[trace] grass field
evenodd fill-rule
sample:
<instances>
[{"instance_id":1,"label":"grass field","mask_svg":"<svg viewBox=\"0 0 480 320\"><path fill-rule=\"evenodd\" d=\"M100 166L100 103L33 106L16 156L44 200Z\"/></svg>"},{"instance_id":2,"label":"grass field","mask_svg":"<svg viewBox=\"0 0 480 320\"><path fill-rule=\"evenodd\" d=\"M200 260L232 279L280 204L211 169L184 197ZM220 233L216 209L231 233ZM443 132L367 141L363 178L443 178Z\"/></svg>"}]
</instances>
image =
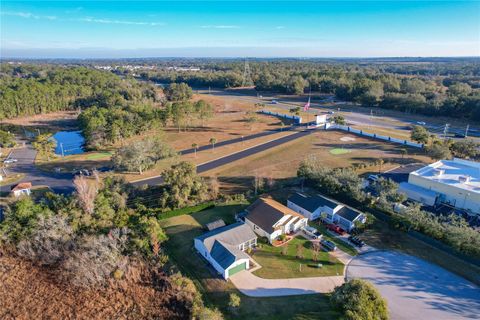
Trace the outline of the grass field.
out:
<instances>
[{"instance_id":1,"label":"grass field","mask_svg":"<svg viewBox=\"0 0 480 320\"><path fill-rule=\"evenodd\" d=\"M430 158L422 154L422 150L409 149L403 158L400 152L401 148L397 145L364 138L338 131L318 131L312 134L267 150L202 174L208 176L217 176L222 183L225 190L242 191L250 189L255 175L277 179L287 179L295 177L300 164L307 156L316 155L320 159L325 167L333 168L350 166L354 164L371 163L382 159L386 162L382 166L382 171L392 168L401 164L416 162L430 162ZM340 155L331 154L331 149L347 149L351 152ZM376 167L371 167L357 173L373 172L381 169ZM346 137L354 140L348 141L340 140Z\"/></svg>"},{"instance_id":2,"label":"grass field","mask_svg":"<svg viewBox=\"0 0 480 320\"><path fill-rule=\"evenodd\" d=\"M234 222L234 214L243 209L244 204L218 206L214 208L189 215L177 216L160 222L169 237L164 246L170 258L178 267L182 273L192 279L202 294L206 305L219 308L225 315L226 319L262 319L266 320L285 319L305 320L310 319L337 319L339 315L331 309L328 299L328 295L307 295L286 297L264 298L251 298L240 293L230 281L225 281L213 272L208 262L198 255L193 247L193 238L205 232L202 228L205 224L220 218L229 223ZM229 293L237 293L241 298L241 305L236 315L229 313L228 308Z\"/></svg>"},{"instance_id":3,"label":"grass field","mask_svg":"<svg viewBox=\"0 0 480 320\"><path fill-rule=\"evenodd\" d=\"M274 247L267 243L262 243L261 247L254 250L253 259L263 267L253 272L253 273L261 278L274 279L291 278L327 276L342 275L344 265L334 257L327 252L320 250L318 254L318 261L312 261L313 252L312 247L312 242L302 237L298 236L293 239L283 246L279 247ZM302 246L304 258L297 258L297 246ZM286 255L281 254L284 246L288 247ZM319 262L323 265L321 268L315 267Z\"/></svg>"}]
</instances>

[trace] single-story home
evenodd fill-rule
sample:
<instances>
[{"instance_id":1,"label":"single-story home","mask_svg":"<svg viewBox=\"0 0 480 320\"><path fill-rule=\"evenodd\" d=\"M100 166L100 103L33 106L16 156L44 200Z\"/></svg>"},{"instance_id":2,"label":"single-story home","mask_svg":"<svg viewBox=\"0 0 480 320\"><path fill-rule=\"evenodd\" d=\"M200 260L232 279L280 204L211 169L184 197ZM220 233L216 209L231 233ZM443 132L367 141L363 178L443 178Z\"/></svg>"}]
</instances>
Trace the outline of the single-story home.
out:
<instances>
[{"instance_id":1,"label":"single-story home","mask_svg":"<svg viewBox=\"0 0 480 320\"><path fill-rule=\"evenodd\" d=\"M270 198L261 198L257 200L246 209L245 223L251 227L255 233L263 237L265 237L271 242L283 234L288 234L296 232L308 224L308 219L302 215Z\"/></svg>"},{"instance_id":2,"label":"single-story home","mask_svg":"<svg viewBox=\"0 0 480 320\"><path fill-rule=\"evenodd\" d=\"M362 223L366 223L366 215L360 212L325 196L321 195L307 196L300 193L296 193L287 200L287 204L289 208L301 214L310 220L314 220L320 218L328 223L334 223L340 225L344 230L351 231L355 226L356 221L360 221Z\"/></svg>"},{"instance_id":3,"label":"single-story home","mask_svg":"<svg viewBox=\"0 0 480 320\"><path fill-rule=\"evenodd\" d=\"M12 192L14 196L17 197L24 195L30 195L31 193L32 183L30 182L23 182L11 187L11 194Z\"/></svg>"},{"instance_id":4,"label":"single-story home","mask_svg":"<svg viewBox=\"0 0 480 320\"><path fill-rule=\"evenodd\" d=\"M250 258L244 251L257 245L257 237L249 226L242 222L238 222L233 224L217 228L194 239L194 245L196 249L214 268L217 272L221 274L224 279L227 279L231 276L240 271L249 269L249 264Z\"/></svg>"},{"instance_id":5,"label":"single-story home","mask_svg":"<svg viewBox=\"0 0 480 320\"><path fill-rule=\"evenodd\" d=\"M296 212L297 212L308 218L311 221L320 218L322 213L327 214L327 218L331 220L336 212L342 208L342 205L333 200L323 196L318 195L308 196L304 195L300 193L296 193L287 200L287 206Z\"/></svg>"}]
</instances>

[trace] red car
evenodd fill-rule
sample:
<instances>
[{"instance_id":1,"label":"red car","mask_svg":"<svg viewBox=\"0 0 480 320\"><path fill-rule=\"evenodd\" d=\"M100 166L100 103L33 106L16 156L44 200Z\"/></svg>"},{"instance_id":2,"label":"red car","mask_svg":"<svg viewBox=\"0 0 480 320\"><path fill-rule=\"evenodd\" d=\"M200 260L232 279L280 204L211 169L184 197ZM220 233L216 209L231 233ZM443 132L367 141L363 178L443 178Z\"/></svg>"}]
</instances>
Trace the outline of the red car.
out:
<instances>
[{"instance_id":1,"label":"red car","mask_svg":"<svg viewBox=\"0 0 480 320\"><path fill-rule=\"evenodd\" d=\"M336 225L332 224L329 224L325 227L330 230L340 235L344 235L346 233L345 230L344 230L340 227Z\"/></svg>"}]
</instances>

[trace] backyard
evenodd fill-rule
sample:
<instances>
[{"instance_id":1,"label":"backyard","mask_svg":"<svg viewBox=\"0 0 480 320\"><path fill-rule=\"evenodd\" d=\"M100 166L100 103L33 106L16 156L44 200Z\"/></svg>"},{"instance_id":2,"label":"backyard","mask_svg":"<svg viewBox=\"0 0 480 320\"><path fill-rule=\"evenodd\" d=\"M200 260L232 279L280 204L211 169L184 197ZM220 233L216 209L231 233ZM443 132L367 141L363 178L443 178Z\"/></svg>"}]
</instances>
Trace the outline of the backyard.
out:
<instances>
[{"instance_id":1,"label":"backyard","mask_svg":"<svg viewBox=\"0 0 480 320\"><path fill-rule=\"evenodd\" d=\"M335 319L340 316L331 309L328 299L328 295L307 295L283 297L261 298L254 298L243 295L236 289L230 281L225 281L215 273L209 263L198 255L193 247L193 239L204 232L202 227L207 223L221 218L228 224L233 222L235 213L241 211L246 204L235 204L231 205L223 205L189 215L184 215L162 220L161 224L169 237L164 246L171 260L179 269L185 275L192 279L202 294L205 302L208 306L219 308L225 315L226 319L295 319L299 320L314 319ZM235 315L228 312L229 293L237 293L241 298L241 306Z\"/></svg>"},{"instance_id":2,"label":"backyard","mask_svg":"<svg viewBox=\"0 0 480 320\"><path fill-rule=\"evenodd\" d=\"M320 250L318 253L317 261L313 261L314 251L312 242L300 236L298 236L281 246L275 247L264 241L259 241L260 246L253 251L252 258L263 267L252 273L262 278L274 279L329 276L342 275L344 265L338 260L327 252ZM298 259L299 249L302 253L303 257ZM317 266L322 263L322 267ZM287 248L284 253L285 247Z\"/></svg>"}]
</instances>

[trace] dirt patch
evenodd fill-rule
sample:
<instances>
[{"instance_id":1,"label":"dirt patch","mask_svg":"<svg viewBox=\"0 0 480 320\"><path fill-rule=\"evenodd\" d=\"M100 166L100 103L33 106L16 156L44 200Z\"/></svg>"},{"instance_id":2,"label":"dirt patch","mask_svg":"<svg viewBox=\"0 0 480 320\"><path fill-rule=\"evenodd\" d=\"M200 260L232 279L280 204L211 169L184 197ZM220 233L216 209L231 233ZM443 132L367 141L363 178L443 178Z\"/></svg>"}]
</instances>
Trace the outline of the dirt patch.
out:
<instances>
[{"instance_id":1,"label":"dirt patch","mask_svg":"<svg viewBox=\"0 0 480 320\"><path fill-rule=\"evenodd\" d=\"M77 121L76 121L78 114L76 111L63 111L59 112L56 112L31 116L2 120L2 125L7 125L16 132L22 133L23 129L34 131L40 130L41 133L63 130L78 130Z\"/></svg>"},{"instance_id":2,"label":"dirt patch","mask_svg":"<svg viewBox=\"0 0 480 320\"><path fill-rule=\"evenodd\" d=\"M0 253L0 319L154 319L183 319L191 317L184 302L176 297L176 292L172 290L167 277L160 273L154 272L139 264L122 280L113 282L102 288L88 289L80 289L58 279L58 275L54 271L34 266L29 262L11 255Z\"/></svg>"}]
</instances>

